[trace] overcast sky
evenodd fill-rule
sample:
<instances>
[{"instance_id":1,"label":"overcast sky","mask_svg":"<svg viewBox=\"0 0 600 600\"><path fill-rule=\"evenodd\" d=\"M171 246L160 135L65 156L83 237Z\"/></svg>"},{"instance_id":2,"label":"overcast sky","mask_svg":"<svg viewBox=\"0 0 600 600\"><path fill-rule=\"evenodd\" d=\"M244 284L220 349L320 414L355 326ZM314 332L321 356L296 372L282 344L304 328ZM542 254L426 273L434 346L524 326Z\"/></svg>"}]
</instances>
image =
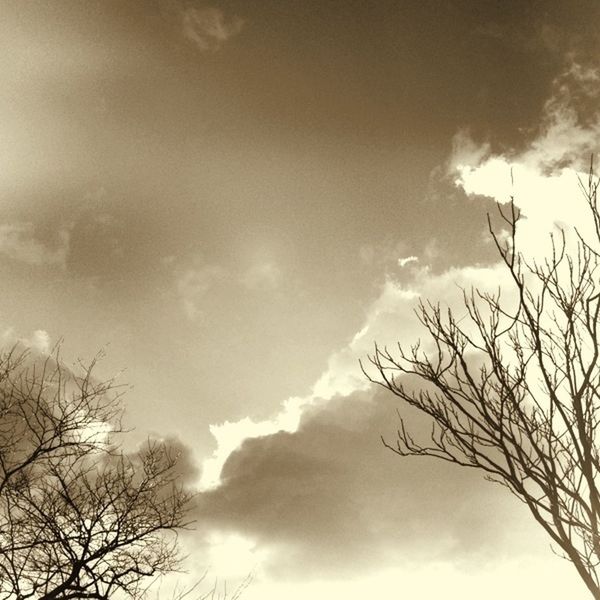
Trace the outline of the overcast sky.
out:
<instances>
[{"instance_id":1,"label":"overcast sky","mask_svg":"<svg viewBox=\"0 0 600 600\"><path fill-rule=\"evenodd\" d=\"M150 432L179 439L189 454L188 477L203 489L197 508L198 530L186 540L192 576L208 567L230 581L255 570L247 598L361 598L376 591L381 598L438 596L454 599L526 597L524 590L553 600L584 591L512 497L478 476L424 460L402 460L383 448L379 435L394 436L396 400L367 386L356 362L378 341L410 340L419 334L411 312L418 295L455 302L456 283L486 285L504 281L486 232L486 213L510 194L510 171L517 175L530 245L556 220L570 220L569 193L577 188L574 174L600 145L597 1L380 0L376 1L228 0L66 1L0 0L0 272L2 279L0 322L5 341L21 339L44 351L62 337L65 356L88 358L105 348L104 373L126 370L120 379L135 386L126 398L128 421L141 439Z\"/></svg>"}]
</instances>

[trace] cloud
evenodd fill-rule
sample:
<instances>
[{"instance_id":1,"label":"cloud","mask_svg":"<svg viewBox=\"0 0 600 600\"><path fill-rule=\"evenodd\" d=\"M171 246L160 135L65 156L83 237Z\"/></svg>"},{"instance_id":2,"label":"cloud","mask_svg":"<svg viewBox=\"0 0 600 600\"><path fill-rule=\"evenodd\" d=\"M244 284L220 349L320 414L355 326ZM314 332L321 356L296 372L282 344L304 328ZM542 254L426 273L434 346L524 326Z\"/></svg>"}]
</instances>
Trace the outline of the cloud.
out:
<instances>
[{"instance_id":1,"label":"cloud","mask_svg":"<svg viewBox=\"0 0 600 600\"><path fill-rule=\"evenodd\" d=\"M375 340L382 345L395 344L400 336L406 345L416 342L422 332L413 312L421 297L443 301L457 310L462 308L462 288L471 285L492 291L500 284L509 280L498 264L491 267L452 269L438 275L432 274L426 266L413 270L409 280L404 282L389 276L382 286L379 295L371 304L366 314L363 326L353 337L348 344L330 356L327 366L307 396L289 398L283 402L280 412L268 419L256 421L249 417L233 422L227 422L209 426L217 445L213 454L204 461L201 485L204 489L218 487L221 470L229 455L247 440L283 432L293 433L297 428L303 413L312 407L324 405L333 398L368 390L369 384L360 367L358 360L372 351Z\"/></svg>"},{"instance_id":2,"label":"cloud","mask_svg":"<svg viewBox=\"0 0 600 600\"><path fill-rule=\"evenodd\" d=\"M371 270L384 270L399 264L399 257L405 256L409 256L407 245L404 240L398 240L391 236L386 236L386 238L379 240L375 243L361 245L358 250L358 257L362 265Z\"/></svg>"},{"instance_id":3,"label":"cloud","mask_svg":"<svg viewBox=\"0 0 600 600\"><path fill-rule=\"evenodd\" d=\"M547 171L559 167L573 166L578 167L585 166L591 153L596 151L600 134L600 110L597 103L600 92L600 70L596 67L575 62L571 62L565 70L553 81L553 92L544 107L544 114L538 134L528 150L520 158L523 162L536 164Z\"/></svg>"},{"instance_id":4,"label":"cloud","mask_svg":"<svg viewBox=\"0 0 600 600\"><path fill-rule=\"evenodd\" d=\"M31 347L44 354L48 354L51 348L51 340L50 336L47 331L43 330L35 330L30 340L23 340Z\"/></svg>"},{"instance_id":5,"label":"cloud","mask_svg":"<svg viewBox=\"0 0 600 600\"><path fill-rule=\"evenodd\" d=\"M219 445L203 469L211 483L198 498L199 527L209 541L213 535L241 536L242 544L253 556L262 551L268 576L283 579L309 576L348 578L400 564L460 564L462 560L487 565L547 550L546 540L526 512L506 491L483 481L477 473L427 459L399 459L380 445L379 436L394 437L396 399L369 386L356 361L371 351L373 343L410 345L422 332L411 310L420 298L444 302L462 317L462 288L499 289L510 300L510 279L501 264L475 265L435 273L425 264L414 264L399 274L397 252L384 284L366 312L363 325L348 344L330 357L327 368L306 397L295 399L272 418L256 423L250 418L212 428ZM468 196L486 196L503 205L513 194L524 215L518 234L525 251L535 255L547 247L547 234L559 223L586 225L578 196L578 166L599 138L599 114L589 101L597 96L597 71L572 64L556 80L552 96L546 104L541 125L525 150L495 154L490 143L476 144L465 131L458 134L446 169ZM412 431L426 435L430 425L422 415L410 411L407 419ZM374 251L363 247L360 258L372 265Z\"/></svg>"},{"instance_id":6,"label":"cloud","mask_svg":"<svg viewBox=\"0 0 600 600\"><path fill-rule=\"evenodd\" d=\"M483 564L509 554L513 545L526 555L545 549L542 535L506 491L484 481L475 473L430 460L400 459L382 447L378 436L394 437L396 399L371 389L357 362L373 350L373 343L392 346L399 341L407 347L424 333L412 312L421 298L441 302L452 308L459 319L463 316L462 289L473 287L490 292L502 288L504 297L510 300L511 280L500 262L484 266L454 267L438 274L410 257L411 269L399 271L397 258L379 292L366 312L363 325L347 344L329 358L328 366L306 397L290 399L274 417L256 423L251 418L210 428L218 443L214 454L202 465L204 490L199 499L198 515L207 540L217 532L222 536L240 535L251 556L261 555L270 577L293 578L309 573L321 577L351 576L400 562L479 560ZM459 184L470 194L495 193L494 200L505 201L497 184L511 174L506 159L477 151L483 171L459 171ZM410 429L427 435L430 426L418 413L409 413ZM561 194L576 189L576 178L559 176ZM546 176L546 184L553 187L558 181ZM522 165L518 175L525 181L526 167ZM541 184L537 171L531 185Z\"/></svg>"},{"instance_id":7,"label":"cloud","mask_svg":"<svg viewBox=\"0 0 600 600\"><path fill-rule=\"evenodd\" d=\"M180 17L184 36L198 48L202 51L217 51L222 45L241 31L244 25L243 19L236 17L226 17L224 13L220 8L209 6L199 8L186 7L181 10Z\"/></svg>"},{"instance_id":8,"label":"cloud","mask_svg":"<svg viewBox=\"0 0 600 600\"><path fill-rule=\"evenodd\" d=\"M411 256L400 258L398 260L398 266L403 267L407 265L408 264L418 262L418 257L413 255Z\"/></svg>"},{"instance_id":9,"label":"cloud","mask_svg":"<svg viewBox=\"0 0 600 600\"><path fill-rule=\"evenodd\" d=\"M306 397L290 398L273 418L256 422L249 418L210 427L218 445L213 455L204 461L197 514L207 557L215 544L227 546L234 535L236 548L245 548L246 563L252 558L261 562L269 577L292 578L308 573L322 578L356 575L409 560L486 560L494 553L508 553L515 534L525 553L530 546L511 529L502 526L507 521L521 523L519 509L509 495L481 479L479 475L429 460L401 460L381 445L380 434L393 441L396 424L396 398L372 388L359 367L358 358L372 351L374 339L382 343L415 342L421 332L412 311L420 297L444 300L456 308L460 306L461 286L471 283L492 290L503 280L500 270L496 267L453 269L435 276L425 266L413 271L410 283L388 278L366 316L364 325L347 345L331 356L327 368ZM428 435L431 425L413 411L408 418L415 431Z\"/></svg>"},{"instance_id":10,"label":"cloud","mask_svg":"<svg viewBox=\"0 0 600 600\"><path fill-rule=\"evenodd\" d=\"M311 403L312 398L290 398L284 404L281 411L273 418L256 422L249 417L233 422L227 421L221 424L211 425L210 430L216 442L216 448L212 455L203 461L200 485L202 489L216 488L221 482L221 475L224 464L228 458L245 440L270 435L282 431L293 432L297 430L302 412L305 406Z\"/></svg>"},{"instance_id":11,"label":"cloud","mask_svg":"<svg viewBox=\"0 0 600 600\"><path fill-rule=\"evenodd\" d=\"M600 135L600 109L597 101L600 94L600 70L597 66L577 62L571 58L563 70L553 81L551 95L545 103L539 125L531 131L531 138L526 148L520 152L510 151L492 156L490 142L478 143L471 138L468 130L459 131L454 138L452 151L448 166L450 172L460 171L467 166L473 169L481 166L489 161L503 159L507 162L517 164L523 167L534 168L544 175L559 171L564 168L586 168L589 163L590 154L596 151ZM489 187L498 183L495 179Z\"/></svg>"},{"instance_id":12,"label":"cloud","mask_svg":"<svg viewBox=\"0 0 600 600\"><path fill-rule=\"evenodd\" d=\"M6 223L0 225L0 253L15 261L37 266L52 265L65 268L70 246L70 231L67 227L59 230L53 243L45 243L36 238L35 226L31 223Z\"/></svg>"},{"instance_id":13,"label":"cloud","mask_svg":"<svg viewBox=\"0 0 600 600\"><path fill-rule=\"evenodd\" d=\"M275 578L299 578L307 575L327 577L343 574L355 576L374 567L386 568L400 561L485 559L489 555L509 554L517 537L524 552L528 545L506 522L521 523L522 509L513 498L483 480L479 474L426 459L400 460L381 445L380 434L393 439L395 401L385 393L369 390L334 399L324 405L308 407L296 432L280 432L248 440L225 463L220 487L200 494L198 506L199 529L225 534L234 532L264 551L268 558L267 571ZM415 414L410 416L414 428L422 433L429 432L429 423Z\"/></svg>"},{"instance_id":14,"label":"cloud","mask_svg":"<svg viewBox=\"0 0 600 600\"><path fill-rule=\"evenodd\" d=\"M149 435L149 440L158 442L164 445L168 449L169 453L176 461L173 472L179 479L179 483L187 487L195 487L200 471L200 467L197 463L192 448L183 443L181 439L175 435L171 435L164 437L157 433ZM146 441L138 446L138 452L145 447Z\"/></svg>"},{"instance_id":15,"label":"cloud","mask_svg":"<svg viewBox=\"0 0 600 600\"><path fill-rule=\"evenodd\" d=\"M210 428L218 443L215 454L203 464L204 487L197 504L198 529L203 541L198 541L196 550L205 556L221 556L229 546L243 554L246 566L255 561L268 581L284 581L317 578L323 581L358 577L403 565L476 564L480 569L492 563L544 555L548 543L523 506L503 489L483 480L482 474L425 458L401 459L382 446L380 435L393 442L397 425L396 408L400 409L416 438L429 436L431 424L423 415L400 404L392 394L369 385L356 360L372 351L374 339L382 344L413 343L422 333L412 311L420 298L444 301L458 312L461 308L462 288L471 285L491 291L510 284L500 265L455 269L436 275L425 266L414 269L410 282L388 278L366 315L364 325L349 343L330 358L328 367L307 397L290 399L274 418L256 422L249 418Z\"/></svg>"},{"instance_id":16,"label":"cloud","mask_svg":"<svg viewBox=\"0 0 600 600\"><path fill-rule=\"evenodd\" d=\"M453 166L457 175L455 184L470 196L483 196L491 198L499 204L506 204L512 197L525 218L520 221L517 230L517 239L520 250L529 257L539 257L549 251L549 234L559 227L572 232L575 227L584 234L593 234L591 219L585 198L579 189L579 182L586 179L590 156L596 150L600 137L600 112L597 101L600 91L600 73L598 69L572 62L554 82L552 95L545 104L541 123L534 138L526 148L519 152L492 153L488 144L483 144L478 151L464 152L465 147L475 148L477 144L461 135L455 144L449 165Z\"/></svg>"},{"instance_id":17,"label":"cloud","mask_svg":"<svg viewBox=\"0 0 600 600\"><path fill-rule=\"evenodd\" d=\"M456 173L457 168L466 165L478 165L490 154L491 146L489 142L482 143L478 143L472 138L468 129L461 129L453 136L451 153L447 163L447 169L446 173L452 175Z\"/></svg>"},{"instance_id":18,"label":"cloud","mask_svg":"<svg viewBox=\"0 0 600 600\"><path fill-rule=\"evenodd\" d=\"M19 337L13 328L9 327L0 335L0 345L4 351L16 345L23 346L24 348L31 349L43 355L48 355L52 349L50 333L42 329L35 330L29 337Z\"/></svg>"},{"instance_id":19,"label":"cloud","mask_svg":"<svg viewBox=\"0 0 600 600\"><path fill-rule=\"evenodd\" d=\"M347 577L330 580L280 581L275 582L257 578L243 595L244 600L303 600L307 598L326 599L362 600L372 597L388 600L407 597L419 600L437 598L448 600L480 600L483 589L486 600L505 600L509 598L529 599L542 597L548 600L587 600L589 593L577 580L575 573L571 566L555 557L550 561L539 558L524 557L519 554L514 557L509 557L472 568L447 562L429 561L420 564L410 561L400 562L392 568L376 570L359 578Z\"/></svg>"}]
</instances>

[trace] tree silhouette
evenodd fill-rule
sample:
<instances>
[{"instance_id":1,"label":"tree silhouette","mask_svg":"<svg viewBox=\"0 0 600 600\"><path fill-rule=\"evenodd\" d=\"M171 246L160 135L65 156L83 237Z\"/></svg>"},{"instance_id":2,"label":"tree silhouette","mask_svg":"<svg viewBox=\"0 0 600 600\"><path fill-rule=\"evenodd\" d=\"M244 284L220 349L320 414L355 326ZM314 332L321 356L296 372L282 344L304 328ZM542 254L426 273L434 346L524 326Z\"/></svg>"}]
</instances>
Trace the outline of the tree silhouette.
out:
<instances>
[{"instance_id":1,"label":"tree silhouette","mask_svg":"<svg viewBox=\"0 0 600 600\"><path fill-rule=\"evenodd\" d=\"M122 432L120 390L113 381L99 381L93 375L96 360L76 374L61 363L57 352L42 359L14 349L0 354L0 599L23 600L30 598L45 600L92 599L105 600L114 596L141 597L148 579L174 570L179 562L176 532L188 525L186 513L191 496L181 485L176 468L177 454L164 443L150 440L139 452L127 453L115 445L116 436Z\"/></svg>"},{"instance_id":2,"label":"tree silhouette","mask_svg":"<svg viewBox=\"0 0 600 600\"><path fill-rule=\"evenodd\" d=\"M430 302L421 302L416 313L427 334L428 352L419 343L407 349L400 344L394 353L378 346L369 358L378 375L368 378L394 393L406 403L432 419L431 438L418 440L402 418L395 443L386 445L401 456L427 456L483 471L488 480L502 484L527 505L530 513L551 538L554 547L572 563L594 598L600 599L599 569L600 553L600 213L597 200L598 184L591 167L588 180L579 180L587 202L592 233L583 235L578 229L551 234L551 252L543 260L527 260L516 246L516 233L520 215L513 202L500 213L509 230L506 236L497 234L488 216L489 231L517 294L515 303L479 289L464 291L464 317Z\"/></svg>"}]
</instances>

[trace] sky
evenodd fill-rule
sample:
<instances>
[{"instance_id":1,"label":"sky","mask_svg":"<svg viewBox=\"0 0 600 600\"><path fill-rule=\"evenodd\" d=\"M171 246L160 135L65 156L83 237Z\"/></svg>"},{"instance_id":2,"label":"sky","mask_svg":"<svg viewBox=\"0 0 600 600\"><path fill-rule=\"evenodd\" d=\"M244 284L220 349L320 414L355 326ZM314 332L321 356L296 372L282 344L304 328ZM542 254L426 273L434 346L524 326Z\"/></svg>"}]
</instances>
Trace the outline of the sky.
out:
<instances>
[{"instance_id":1,"label":"sky","mask_svg":"<svg viewBox=\"0 0 600 600\"><path fill-rule=\"evenodd\" d=\"M205 571L230 583L255 573L244 598L361 598L376 591L380 597L453 598L584 597L585 590L513 498L475 474L426 460L401 460L380 443L395 435L397 400L368 384L358 365L378 343L412 342L420 334L412 311L418 297L458 304L457 285L509 286L486 232L486 214L513 194L526 219L520 234L524 249L537 253L554 224L578 221L577 172L584 171L600 139L599 7L596 1L462 0L297 1L101 0L0 0L0 236L0 333L7 344L19 339L45 353L60 339L65 358L89 360L103 350L102 372L133 386L124 400L133 441L155 434L177 441L186 452L186 478L201 490L195 510L196 530L185 538L190 580ZM412 414L417 429L427 426Z\"/></svg>"}]
</instances>

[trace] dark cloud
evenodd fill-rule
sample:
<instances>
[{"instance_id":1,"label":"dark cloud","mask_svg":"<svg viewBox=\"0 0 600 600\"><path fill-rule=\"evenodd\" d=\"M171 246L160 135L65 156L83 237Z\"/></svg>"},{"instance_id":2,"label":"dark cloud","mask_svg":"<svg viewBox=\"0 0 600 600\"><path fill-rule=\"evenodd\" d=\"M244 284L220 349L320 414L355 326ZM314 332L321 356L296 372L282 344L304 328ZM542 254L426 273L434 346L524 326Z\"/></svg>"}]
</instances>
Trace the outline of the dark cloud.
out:
<instances>
[{"instance_id":1,"label":"dark cloud","mask_svg":"<svg viewBox=\"0 0 600 600\"><path fill-rule=\"evenodd\" d=\"M176 461L174 471L179 478L179 482L186 487L191 488L194 486L198 479L200 472L199 464L194 456L192 448L184 443L179 437L172 435L163 438L157 434L149 439L158 439L167 447L170 454Z\"/></svg>"},{"instance_id":2,"label":"dark cloud","mask_svg":"<svg viewBox=\"0 0 600 600\"><path fill-rule=\"evenodd\" d=\"M524 510L506 491L483 480L479 474L428 459L401 459L383 447L379 435L394 436L395 416L393 399L383 393L356 393L346 398L337 398L324 407L311 409L305 416L298 432L277 434L247 441L228 459L223 471L223 483L219 488L201 495L198 507L199 527L241 533L256 541L259 547L272 551L268 566L274 576L284 577L358 575L364 568L387 567L414 560L485 560L509 552L519 523L526 516ZM410 414L410 421L418 431L427 432L430 426L418 415Z\"/></svg>"},{"instance_id":3,"label":"dark cloud","mask_svg":"<svg viewBox=\"0 0 600 600\"><path fill-rule=\"evenodd\" d=\"M210 451L207 423L268 414L284 397L303 393L321 373L329 355L359 329L382 278L403 257L414 255L438 269L492 260L494 250L480 237L491 202L468 199L442 176L429 178L432 169L444 161L456 130L470 124L474 138L507 148L535 138L541 111L568 52L596 57L598 1L563 1L381 0L377 2L182 1L78 3L17 2L5 1L0 39L2 130L3 250L32 263L67 261L65 272L51 277L34 264L4 260L3 309L17 328L46 329L54 336L64 335L82 356L111 340L115 369L127 366L136 391L126 401L137 430L177 431L200 454ZM379 433L393 430L393 408L381 400L355 396L307 415L299 432L250 441L227 463L225 485L200 499L202 525L247 532L268 547L281 548L274 569L299 574L294 562L317 571L426 555L461 556L503 545L502 521L489 518L505 510L501 492L471 474L424 460L402 461L381 446ZM246 285L277 289L270 300L226 286L215 289L207 313L210 326L200 330L182 314L177 268L188 256L246 275ZM183 291L202 299L204 282L199 275ZM193 466L184 459L181 472L193 478ZM87 197L104 187L104 198ZM168 15L160 11L164 4L175 7Z\"/></svg>"}]
</instances>

